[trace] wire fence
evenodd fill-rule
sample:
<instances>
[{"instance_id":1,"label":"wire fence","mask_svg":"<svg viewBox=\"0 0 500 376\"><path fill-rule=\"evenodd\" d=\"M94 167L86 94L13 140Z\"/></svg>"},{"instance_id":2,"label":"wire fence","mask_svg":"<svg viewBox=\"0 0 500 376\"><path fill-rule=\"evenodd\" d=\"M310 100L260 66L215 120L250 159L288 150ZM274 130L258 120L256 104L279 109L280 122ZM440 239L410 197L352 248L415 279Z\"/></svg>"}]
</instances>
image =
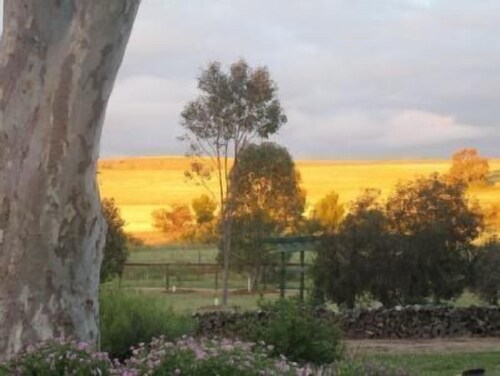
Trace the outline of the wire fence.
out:
<instances>
[{"instance_id":1,"label":"wire fence","mask_svg":"<svg viewBox=\"0 0 500 376\"><path fill-rule=\"evenodd\" d=\"M133 263L126 263L120 279L120 286L126 288L157 289L172 292L191 290L198 291L211 291L218 292L222 288L223 272L222 266L216 263L184 263L180 262L168 263L153 263L135 262ZM229 277L229 290L243 290L262 293L271 292L295 290L303 293L310 281L310 265L298 263L277 264L262 265L256 285L252 285L252 281L247 274L230 271Z\"/></svg>"}]
</instances>

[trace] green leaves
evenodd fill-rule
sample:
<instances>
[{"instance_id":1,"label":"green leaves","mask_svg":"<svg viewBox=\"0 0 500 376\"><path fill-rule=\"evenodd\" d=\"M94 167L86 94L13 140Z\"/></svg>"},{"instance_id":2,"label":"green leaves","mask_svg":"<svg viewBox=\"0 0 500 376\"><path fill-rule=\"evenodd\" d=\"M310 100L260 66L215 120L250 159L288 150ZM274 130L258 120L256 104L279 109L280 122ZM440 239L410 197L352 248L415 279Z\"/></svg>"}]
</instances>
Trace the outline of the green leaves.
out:
<instances>
[{"instance_id":1,"label":"green leaves","mask_svg":"<svg viewBox=\"0 0 500 376\"><path fill-rule=\"evenodd\" d=\"M288 232L292 232L297 229L303 213L305 204L305 195L300 186L300 176L296 170L293 159L285 148L273 143L266 142L259 145L251 144L241 151L239 163L232 172L236 187L234 192L233 233L233 264L236 269L248 272L251 276L255 287L262 272L262 265L269 263L276 262L279 255L270 252L270 248L262 244L264 239L281 235Z\"/></svg>"},{"instance_id":2,"label":"green leaves","mask_svg":"<svg viewBox=\"0 0 500 376\"><path fill-rule=\"evenodd\" d=\"M198 79L198 88L201 94L195 99L187 103L181 114L181 124L187 133L180 138L188 144L190 149L188 155L194 158L197 163L210 164L212 168L195 168L191 171L202 179L207 179L206 171L217 171L220 180L226 175L222 171L229 172L226 165L219 162L232 156L237 160L239 152L250 142L255 138L267 138L278 131L281 126L286 123L287 119L276 96L277 86L271 79L266 67L251 68L244 60L240 60L231 65L229 72L223 72L220 62L210 62ZM201 156L208 156L213 158L202 161Z\"/></svg>"},{"instance_id":3,"label":"green leaves","mask_svg":"<svg viewBox=\"0 0 500 376\"><path fill-rule=\"evenodd\" d=\"M419 303L431 298L436 301L453 298L462 292L467 282L471 259L476 248L472 242L478 238L484 228L483 217L477 205L469 202L464 184L452 181L435 173L427 177L419 177L411 181L400 182L384 204L379 202L379 192L367 190L352 204L351 209L334 236L328 238L319 249L314 269L316 288L337 303L353 307L357 299L367 293L386 306Z\"/></svg>"},{"instance_id":4,"label":"green leaves","mask_svg":"<svg viewBox=\"0 0 500 376\"><path fill-rule=\"evenodd\" d=\"M128 237L123 228L125 224L124 220L121 218L119 210L115 203L114 199L102 199L102 210L107 226L106 242L103 252L103 260L101 266L101 270L100 279L102 283L110 280L114 277L121 275L123 268L128 256Z\"/></svg>"}]
</instances>

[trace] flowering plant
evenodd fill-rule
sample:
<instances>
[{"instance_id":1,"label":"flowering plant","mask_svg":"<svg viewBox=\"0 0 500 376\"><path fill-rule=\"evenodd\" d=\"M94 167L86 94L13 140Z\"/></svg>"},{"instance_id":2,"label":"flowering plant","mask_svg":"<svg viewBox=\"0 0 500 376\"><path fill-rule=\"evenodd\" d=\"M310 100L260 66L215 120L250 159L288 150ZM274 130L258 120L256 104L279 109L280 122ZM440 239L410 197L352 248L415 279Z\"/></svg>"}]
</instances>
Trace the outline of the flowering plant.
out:
<instances>
[{"instance_id":1,"label":"flowering plant","mask_svg":"<svg viewBox=\"0 0 500 376\"><path fill-rule=\"evenodd\" d=\"M208 376L212 375L227 376L237 374L241 376L278 375L296 375L298 369L296 364L290 362L284 357L275 360L269 356L269 349L263 343L258 344L225 339L197 339L185 336L174 343L166 341L164 337L155 338L149 345L142 344L138 347L133 349L131 358L125 361L123 372L130 372L130 375L149 375L153 376L176 375Z\"/></svg>"},{"instance_id":2,"label":"flowering plant","mask_svg":"<svg viewBox=\"0 0 500 376\"><path fill-rule=\"evenodd\" d=\"M35 345L30 345L14 359L6 365L0 367L0 376L4 367L4 374L11 376L47 376L62 375L89 376L106 376L110 375L112 365L106 353L96 352L92 351L91 346L85 342L75 341L67 341L62 339L38 343Z\"/></svg>"},{"instance_id":3,"label":"flowering plant","mask_svg":"<svg viewBox=\"0 0 500 376\"><path fill-rule=\"evenodd\" d=\"M8 363L0 366L0 376L164 376L176 375L195 376L355 376L361 375L380 376L407 376L404 371L394 370L376 365L348 360L344 360L331 364L316 365L309 363L300 365L290 361L285 356L271 357L275 351L274 347L261 342L255 343L224 339L195 338L185 336L175 342L168 342L165 337L154 338L149 344L142 343L131 349L132 356L123 362L116 360L111 361L106 353L94 352L87 343L75 341L54 340L31 346Z\"/></svg>"}]
</instances>

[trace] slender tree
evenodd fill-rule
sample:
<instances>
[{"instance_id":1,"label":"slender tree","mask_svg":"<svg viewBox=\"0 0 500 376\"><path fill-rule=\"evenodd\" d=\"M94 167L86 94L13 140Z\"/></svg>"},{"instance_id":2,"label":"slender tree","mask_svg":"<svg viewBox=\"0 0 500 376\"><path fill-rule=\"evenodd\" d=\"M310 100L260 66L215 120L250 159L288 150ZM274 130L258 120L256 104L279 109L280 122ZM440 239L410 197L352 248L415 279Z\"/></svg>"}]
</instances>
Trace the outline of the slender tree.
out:
<instances>
[{"instance_id":1,"label":"slender tree","mask_svg":"<svg viewBox=\"0 0 500 376\"><path fill-rule=\"evenodd\" d=\"M277 98L277 86L271 79L266 67L251 68L243 59L231 65L229 72L224 72L218 62L209 63L198 79L198 88L201 94L194 100L187 103L181 115L183 127L186 133L180 138L189 145L188 157L192 160L190 171L186 171L186 177L197 181L209 189L207 182L215 175L218 187L216 192L210 191L218 201L221 211L222 245L224 264L222 304L226 306L228 298L228 285L233 209L232 199L236 183L230 179L231 157L233 166L238 164L240 151L250 142L255 139L265 139L277 132L287 119Z\"/></svg>"},{"instance_id":2,"label":"slender tree","mask_svg":"<svg viewBox=\"0 0 500 376\"><path fill-rule=\"evenodd\" d=\"M79 0L4 0L3 33L0 48L0 307L0 358L9 358L26 344L61 336L71 336L94 343L99 341L98 296L99 276L105 230L96 181L96 167L101 129L107 103L132 27L140 0L111 0L101 1Z\"/></svg>"}]
</instances>

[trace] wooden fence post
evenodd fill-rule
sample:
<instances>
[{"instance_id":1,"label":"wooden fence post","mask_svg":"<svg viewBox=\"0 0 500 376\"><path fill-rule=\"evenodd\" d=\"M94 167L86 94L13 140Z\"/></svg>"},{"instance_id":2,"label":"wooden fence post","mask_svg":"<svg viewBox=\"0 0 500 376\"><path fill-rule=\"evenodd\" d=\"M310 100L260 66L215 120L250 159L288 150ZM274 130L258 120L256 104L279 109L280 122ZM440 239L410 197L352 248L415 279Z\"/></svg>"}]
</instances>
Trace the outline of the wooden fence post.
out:
<instances>
[{"instance_id":1,"label":"wooden fence post","mask_svg":"<svg viewBox=\"0 0 500 376\"><path fill-rule=\"evenodd\" d=\"M285 297L286 279L286 275L285 254L282 250L281 255L281 273L280 294L280 298L284 298Z\"/></svg>"},{"instance_id":2,"label":"wooden fence post","mask_svg":"<svg viewBox=\"0 0 500 376\"><path fill-rule=\"evenodd\" d=\"M215 290L217 293L218 289L218 284L219 278L218 267L216 267L215 272Z\"/></svg>"},{"instance_id":3,"label":"wooden fence post","mask_svg":"<svg viewBox=\"0 0 500 376\"><path fill-rule=\"evenodd\" d=\"M165 287L168 292L170 289L170 271L169 264L165 264Z\"/></svg>"},{"instance_id":4,"label":"wooden fence post","mask_svg":"<svg viewBox=\"0 0 500 376\"><path fill-rule=\"evenodd\" d=\"M303 302L304 300L305 280L305 259L304 250L301 250L300 253L300 265L301 269L300 276L300 301Z\"/></svg>"},{"instance_id":5,"label":"wooden fence post","mask_svg":"<svg viewBox=\"0 0 500 376\"><path fill-rule=\"evenodd\" d=\"M268 291L267 290L267 282L268 274L267 276L268 267L266 264L264 267L264 292Z\"/></svg>"}]
</instances>

